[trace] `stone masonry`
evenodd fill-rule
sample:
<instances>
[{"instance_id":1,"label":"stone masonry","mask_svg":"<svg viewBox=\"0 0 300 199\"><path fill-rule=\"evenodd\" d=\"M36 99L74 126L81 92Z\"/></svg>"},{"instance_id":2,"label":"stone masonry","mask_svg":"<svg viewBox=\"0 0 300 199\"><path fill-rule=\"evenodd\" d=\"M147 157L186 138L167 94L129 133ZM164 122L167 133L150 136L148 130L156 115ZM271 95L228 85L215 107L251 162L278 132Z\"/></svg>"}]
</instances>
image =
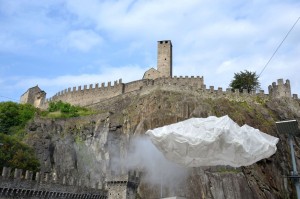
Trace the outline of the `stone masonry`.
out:
<instances>
[{"instance_id":1,"label":"stone masonry","mask_svg":"<svg viewBox=\"0 0 300 199\"><path fill-rule=\"evenodd\" d=\"M180 89L192 88L192 90L201 90L205 92L208 91L212 94L217 92L218 94L223 93L227 94L233 91L228 87L225 92L219 87L217 91L214 91L214 87L210 86L207 90L203 77L197 76L198 77L190 76L181 77L172 76L172 44L170 40L166 40L162 41L158 41L157 48L158 53L157 62L157 70L153 68L146 71L142 79L127 83L122 83L122 79L116 81L112 84L111 82L98 84L99 83L75 87L66 89L55 94L53 97L46 99L46 93L36 86L29 89L21 96L20 103L28 103L45 110L48 106L48 102L61 100L61 101L69 103L73 105L88 106L104 101L111 98L129 93L137 92L154 87L160 86L169 87L176 87ZM264 94L264 90L254 94L262 96L276 98L286 97L295 99L299 99L296 94L291 95L291 87L288 79L284 84L283 79L279 79L277 86L275 82L269 87L269 95ZM244 95L249 94L244 91ZM248 95L253 96L253 92Z\"/></svg>"},{"instance_id":2,"label":"stone masonry","mask_svg":"<svg viewBox=\"0 0 300 199\"><path fill-rule=\"evenodd\" d=\"M27 198L31 199L42 198L74 198L97 199L106 199L108 198L106 189L105 191L100 184L97 184L93 187L88 187L81 185L80 179L68 179L64 176L62 180L58 180L55 175L52 175L48 173L42 173L44 174L38 172L34 173L31 171L24 171L20 169L13 169L6 167L2 167L2 174L0 177L0 199L5 198L9 199L12 198Z\"/></svg>"},{"instance_id":3,"label":"stone masonry","mask_svg":"<svg viewBox=\"0 0 300 199\"><path fill-rule=\"evenodd\" d=\"M143 79L156 79L160 77L172 77L172 44L170 40L167 40L163 41L158 41L158 45L157 50L158 54L157 55L157 70L153 68L152 68L145 72Z\"/></svg>"},{"instance_id":4,"label":"stone masonry","mask_svg":"<svg viewBox=\"0 0 300 199\"><path fill-rule=\"evenodd\" d=\"M38 85L28 89L20 98L20 103L24 104L25 103L31 104L35 106L36 107L40 107L43 102L45 101L46 97L46 92L40 89L38 86Z\"/></svg>"}]
</instances>

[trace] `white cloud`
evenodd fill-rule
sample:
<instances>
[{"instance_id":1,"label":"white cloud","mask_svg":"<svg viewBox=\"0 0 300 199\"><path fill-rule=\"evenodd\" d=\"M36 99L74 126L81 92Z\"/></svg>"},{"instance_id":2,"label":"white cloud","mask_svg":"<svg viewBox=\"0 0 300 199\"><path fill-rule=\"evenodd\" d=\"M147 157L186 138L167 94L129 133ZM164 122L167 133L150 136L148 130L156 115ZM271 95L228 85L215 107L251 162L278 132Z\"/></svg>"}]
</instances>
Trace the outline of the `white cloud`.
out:
<instances>
[{"instance_id":1,"label":"white cloud","mask_svg":"<svg viewBox=\"0 0 300 199\"><path fill-rule=\"evenodd\" d=\"M91 30L76 30L69 32L65 39L63 40L62 44L63 48L68 49L74 49L86 52L94 48L102 43L103 39L95 32Z\"/></svg>"},{"instance_id":2,"label":"white cloud","mask_svg":"<svg viewBox=\"0 0 300 199\"><path fill-rule=\"evenodd\" d=\"M46 91L47 95L47 98L52 97L56 93L62 90L70 88L75 87L93 84L94 86L97 82L98 84L105 83L106 86L108 82L113 82L121 79L124 83L136 80L137 77L142 78L144 71L145 71L142 67L133 65L124 66L117 68L109 67L105 67L101 74L88 74L72 75L68 75L58 76L53 78L41 77L31 77L17 76L6 78L1 78L0 84L1 90L5 93L11 93L9 92L18 89L20 93L15 93L14 96L12 94L8 94L5 96L13 96L12 98L17 99L29 88L38 85L41 89Z\"/></svg>"},{"instance_id":3,"label":"white cloud","mask_svg":"<svg viewBox=\"0 0 300 199\"><path fill-rule=\"evenodd\" d=\"M98 76L82 75L73 72L77 70L65 72L62 68L58 78L50 78L46 74L42 74L40 79L34 77L33 85L41 83L34 81L41 81L49 89L61 89L58 84L62 84L67 86L78 85L79 79L84 80L87 85L98 79L109 81L130 76L127 81L139 79L147 68L156 64L156 40L171 39L173 44L173 57L174 75L203 75L207 85L228 87L234 73L247 69L259 73L294 22L299 17L300 9L300 1L251 1L247 2L230 0L226 1L191 0L187 1L177 0L172 1L164 0L136 0L108 1L88 0L84 1L76 0L60 0L41 2L37 0L11 1L0 1L0 11L5 17L0 20L0 25L3 32L0 36L1 50L6 52L21 51L26 47L30 50L34 49L38 52L47 49L60 53L61 47L65 48L66 60L77 60L80 53L84 54L90 62L83 62L80 68L86 68L91 75L93 70L102 72ZM263 89L267 90L267 86L279 78L291 79L293 93L300 93L299 78L298 79L300 60L299 61L300 45L299 39L300 31L300 21L284 43L262 75L261 79ZM144 66L124 69L124 65L129 66L133 64ZM17 74L22 78L31 82L31 78ZM95 60L100 60L101 65L95 67ZM101 48L101 53L97 54L96 48ZM72 76L65 76L68 72ZM120 66L120 71L115 67ZM52 70L58 70L54 66ZM54 62L59 63L60 59Z\"/></svg>"}]
</instances>

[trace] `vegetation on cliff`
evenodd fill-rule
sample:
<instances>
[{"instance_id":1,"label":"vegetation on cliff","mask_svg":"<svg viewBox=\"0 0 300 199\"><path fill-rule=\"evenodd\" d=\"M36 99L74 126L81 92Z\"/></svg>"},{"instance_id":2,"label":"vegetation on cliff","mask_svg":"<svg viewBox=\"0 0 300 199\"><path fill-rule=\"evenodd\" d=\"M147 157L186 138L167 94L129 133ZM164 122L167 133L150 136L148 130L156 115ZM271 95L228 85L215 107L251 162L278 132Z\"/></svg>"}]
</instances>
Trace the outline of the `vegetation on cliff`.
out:
<instances>
[{"instance_id":1,"label":"vegetation on cliff","mask_svg":"<svg viewBox=\"0 0 300 199\"><path fill-rule=\"evenodd\" d=\"M94 112L86 108L78 106L75 106L65 102L59 101L55 102L50 102L49 105L48 109L42 113L42 116L50 118L68 118L81 116L88 115L93 113Z\"/></svg>"},{"instance_id":2,"label":"vegetation on cliff","mask_svg":"<svg viewBox=\"0 0 300 199\"><path fill-rule=\"evenodd\" d=\"M9 167L37 171L40 165L38 160L35 156L34 150L21 141L27 136L26 129L26 124L36 116L40 116L48 118L68 118L92 114L94 112L88 109L76 106L70 105L69 103L65 103L61 101L56 102L51 102L47 111L42 111L29 104L21 104L13 102L0 102L0 107L0 167L6 166Z\"/></svg>"},{"instance_id":3,"label":"vegetation on cliff","mask_svg":"<svg viewBox=\"0 0 300 199\"><path fill-rule=\"evenodd\" d=\"M22 139L25 135L25 126L27 122L33 118L35 114L38 110L31 105L27 104L20 104L12 102L1 102L0 105L0 160L0 167L6 166L8 167L24 169L36 171L38 170L40 165L38 160L35 156L34 150L27 145L21 142Z\"/></svg>"},{"instance_id":4,"label":"vegetation on cliff","mask_svg":"<svg viewBox=\"0 0 300 199\"><path fill-rule=\"evenodd\" d=\"M31 105L27 104L20 104L13 102L1 102L0 105L0 133L2 133L12 135L16 135L21 134L23 133L22 129L23 130L27 122L34 117L34 116L37 111L37 109Z\"/></svg>"},{"instance_id":5,"label":"vegetation on cliff","mask_svg":"<svg viewBox=\"0 0 300 199\"><path fill-rule=\"evenodd\" d=\"M38 160L35 156L34 150L32 148L13 137L8 135L2 134L0 132L0 139L2 144L0 147L0 167L6 166L7 167L17 168L26 170L37 171L39 170L40 164Z\"/></svg>"}]
</instances>

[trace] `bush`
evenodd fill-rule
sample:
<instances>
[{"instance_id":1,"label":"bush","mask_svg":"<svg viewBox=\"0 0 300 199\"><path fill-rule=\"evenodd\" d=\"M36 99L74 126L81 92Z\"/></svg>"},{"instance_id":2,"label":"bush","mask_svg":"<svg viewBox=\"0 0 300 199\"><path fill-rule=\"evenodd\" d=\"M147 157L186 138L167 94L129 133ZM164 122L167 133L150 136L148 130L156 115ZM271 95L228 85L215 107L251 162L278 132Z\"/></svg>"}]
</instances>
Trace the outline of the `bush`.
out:
<instances>
[{"instance_id":1,"label":"bush","mask_svg":"<svg viewBox=\"0 0 300 199\"><path fill-rule=\"evenodd\" d=\"M38 160L35 156L33 149L31 148L27 145L10 136L0 133L0 141L3 145L0 145L0 167L6 166L7 167L18 168L26 170L37 171L39 170L40 165Z\"/></svg>"},{"instance_id":2,"label":"bush","mask_svg":"<svg viewBox=\"0 0 300 199\"><path fill-rule=\"evenodd\" d=\"M34 117L34 116L37 111L37 109L31 105L27 104L20 104L13 102L0 102L0 133L10 134L14 134L13 129L19 129L24 128L27 122Z\"/></svg>"},{"instance_id":3,"label":"bush","mask_svg":"<svg viewBox=\"0 0 300 199\"><path fill-rule=\"evenodd\" d=\"M53 117L59 117L63 118L76 117L82 115L90 114L91 112L87 109L82 107L71 105L71 104L60 101L56 101L58 102L51 102L49 103L48 112L49 114L46 116ZM58 111L61 114L57 114ZM45 116L47 114L41 114Z\"/></svg>"}]
</instances>

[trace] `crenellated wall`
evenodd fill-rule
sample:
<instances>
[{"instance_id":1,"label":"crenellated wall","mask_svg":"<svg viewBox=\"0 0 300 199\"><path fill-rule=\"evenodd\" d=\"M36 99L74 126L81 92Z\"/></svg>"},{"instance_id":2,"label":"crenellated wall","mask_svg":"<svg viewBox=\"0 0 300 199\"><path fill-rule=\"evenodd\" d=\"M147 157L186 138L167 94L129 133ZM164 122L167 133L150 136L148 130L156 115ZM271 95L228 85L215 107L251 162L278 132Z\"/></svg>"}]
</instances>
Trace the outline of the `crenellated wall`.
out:
<instances>
[{"instance_id":1,"label":"crenellated wall","mask_svg":"<svg viewBox=\"0 0 300 199\"><path fill-rule=\"evenodd\" d=\"M99 85L98 83L94 85L93 84L75 87L72 88L74 89L69 88L59 92L52 97L46 101L46 105L49 101L58 101L60 100L75 105L84 106L95 103L102 101L100 100L111 98L119 95L123 93L124 84L122 84L122 80L121 79L118 81L114 81L113 84L109 81L106 86L105 83L103 83Z\"/></svg>"},{"instance_id":2,"label":"crenellated wall","mask_svg":"<svg viewBox=\"0 0 300 199\"><path fill-rule=\"evenodd\" d=\"M254 96L277 98L286 97L295 99L299 99L297 94L291 95L291 88L289 80L286 80L286 83L283 83L283 79L278 79L278 84L274 83L269 87L269 94L266 94L262 89L258 92L254 91L248 93L247 90L241 93L237 90L233 91L230 87L225 90L219 86L216 90L213 86L206 87L203 77L197 76L186 77L181 76L179 77L175 76L173 77L160 77L154 80L152 79L143 79L127 83L122 83L122 79L112 82L114 83L108 82L106 86L105 83L100 84L79 86L77 87L69 88L59 92L52 97L43 102L41 108L45 109L50 101L60 101L67 102L73 105L86 106L92 105L117 96L124 94L143 91L146 91L158 86L166 89L193 90L206 97L226 97L234 98L245 97L250 98Z\"/></svg>"},{"instance_id":3,"label":"crenellated wall","mask_svg":"<svg viewBox=\"0 0 300 199\"><path fill-rule=\"evenodd\" d=\"M200 76L194 77L195 76L189 77L188 76L182 77L183 76L177 77L175 76L174 78L168 77L161 77L154 80L150 79L144 79L131 82L127 83L122 83L122 79L113 82L113 85L110 81L106 86L104 82L101 85L97 84L85 85L82 87L80 86L66 89L57 93L52 97L46 100L40 108L47 108L49 101L60 101L67 102L73 105L86 106L97 103L101 102L101 101L127 93L149 88L149 86L164 85L169 86L167 85L188 86L194 86L200 89L203 85L203 77L198 77Z\"/></svg>"},{"instance_id":4,"label":"crenellated wall","mask_svg":"<svg viewBox=\"0 0 300 199\"><path fill-rule=\"evenodd\" d=\"M287 97L291 97L291 90L290 81L288 80L287 79L285 84L283 80L284 79L278 79L277 81L277 85L274 81L268 88L269 92L269 95L273 97L274 98ZM294 96L293 97L294 99Z\"/></svg>"},{"instance_id":5,"label":"crenellated wall","mask_svg":"<svg viewBox=\"0 0 300 199\"><path fill-rule=\"evenodd\" d=\"M54 173L42 173L44 174L38 172L34 173L31 171L24 171L20 169L13 169L6 167L2 167L2 174L0 177L0 198L85 198L90 199L94 198L101 199L107 199L107 191L104 190L101 182L94 185L87 186L79 179L75 179L71 177L65 176L59 179Z\"/></svg>"}]
</instances>

